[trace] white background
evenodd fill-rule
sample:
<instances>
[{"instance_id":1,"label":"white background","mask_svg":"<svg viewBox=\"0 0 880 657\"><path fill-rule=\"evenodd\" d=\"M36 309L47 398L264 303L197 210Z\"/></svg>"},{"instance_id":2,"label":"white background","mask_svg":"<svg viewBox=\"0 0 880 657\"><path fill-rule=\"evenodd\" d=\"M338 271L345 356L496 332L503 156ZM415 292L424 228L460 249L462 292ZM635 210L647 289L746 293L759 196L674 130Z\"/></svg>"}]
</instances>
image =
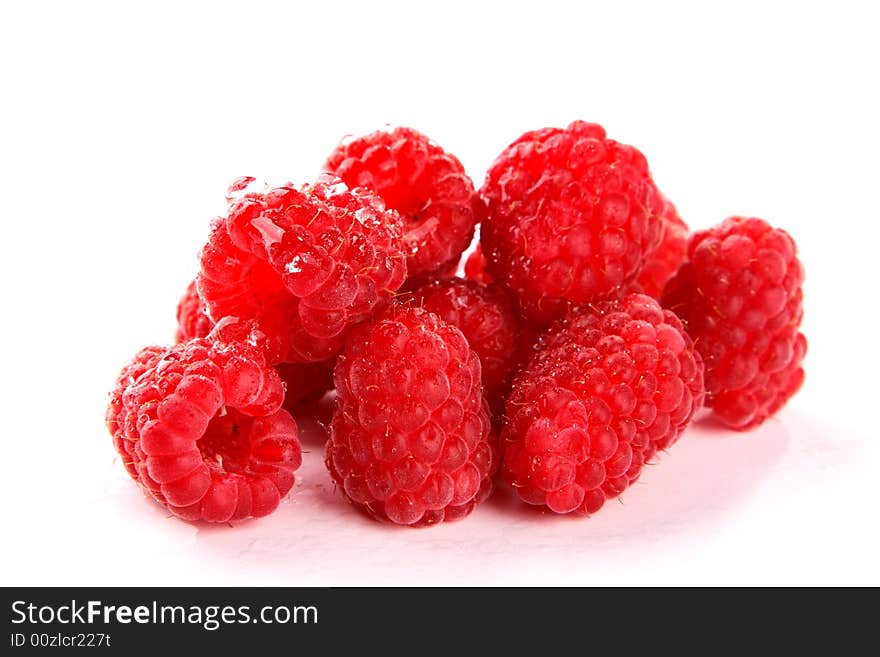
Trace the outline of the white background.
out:
<instances>
[{"instance_id":1,"label":"white background","mask_svg":"<svg viewBox=\"0 0 880 657\"><path fill-rule=\"evenodd\" d=\"M0 16L0 215L2 222L2 459L3 536L0 581L3 585L279 584L879 584L877 354L878 125L876 20L866 3L692 3L544 3L438 3L375 7L329 3L142 3L4 3ZM306 461L294 492L272 517L233 528L193 526L170 518L135 489L115 455L102 421L108 392L119 368L142 346L172 339L176 301L193 274L210 217L223 209L225 186L241 174L308 182L339 138L398 123L419 128L462 159L478 185L495 154L526 129L567 123L576 118L602 122L612 137L639 146L648 157L658 182L693 227L706 227L735 212L760 216L789 230L799 243L806 270L807 384L779 418L746 435L696 426L622 498L589 520L529 514L503 494L462 522L416 532L374 524L352 511L331 485L315 435L305 435Z\"/></svg>"}]
</instances>

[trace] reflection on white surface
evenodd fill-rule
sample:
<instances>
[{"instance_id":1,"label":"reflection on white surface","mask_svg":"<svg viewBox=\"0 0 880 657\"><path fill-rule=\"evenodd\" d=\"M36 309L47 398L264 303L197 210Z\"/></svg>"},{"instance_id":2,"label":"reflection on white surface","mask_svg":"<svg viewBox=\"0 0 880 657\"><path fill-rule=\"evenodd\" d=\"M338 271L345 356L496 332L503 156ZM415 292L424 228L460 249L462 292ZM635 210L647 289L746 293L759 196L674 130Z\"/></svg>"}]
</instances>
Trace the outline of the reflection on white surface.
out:
<instances>
[{"instance_id":1,"label":"reflection on white surface","mask_svg":"<svg viewBox=\"0 0 880 657\"><path fill-rule=\"evenodd\" d=\"M617 560L653 549L657 544L706 534L745 504L765 477L776 468L788 446L789 436L782 423L774 422L757 432L742 435L703 426L692 428L684 438L645 472L641 480L618 501L611 501L592 518L562 517L521 504L508 490L501 489L466 520L416 531L377 523L355 511L333 484L323 466L323 451L308 446L300 481L285 505L271 518L230 531L225 528L199 527L197 541L198 548L221 559L231 554L285 571L301 572L308 577L328 577L328 582L343 583L339 569L360 581L379 582L406 563L408 571L435 583L449 583L461 576L504 582L540 582L544 576L557 577L561 564L572 570L568 575L575 582L599 569L603 559ZM460 574L444 572L451 565ZM335 568L326 567L334 559L339 561ZM304 441L314 443L312 435Z\"/></svg>"},{"instance_id":2,"label":"reflection on white surface","mask_svg":"<svg viewBox=\"0 0 880 657\"><path fill-rule=\"evenodd\" d=\"M95 480L83 483L69 496L52 500L57 516L46 519L25 539L9 543L2 581L12 584L287 585L623 584L802 583L877 581L877 573L854 565L874 557L876 546L873 524L849 508L841 510L841 500L867 509L876 493L871 483L869 442L791 409L756 430L742 435L716 427L709 421L698 422L617 501L611 501L592 518L561 517L528 508L503 489L463 521L417 530L379 524L355 511L333 484L323 464L323 436L315 418L302 421L304 461L293 491L272 516L233 527L189 524L172 518L135 488L118 462L114 464L109 439L94 450L104 464ZM42 564L38 572L11 567L24 557ZM847 554L846 560L831 556L816 569L809 555Z\"/></svg>"}]
</instances>

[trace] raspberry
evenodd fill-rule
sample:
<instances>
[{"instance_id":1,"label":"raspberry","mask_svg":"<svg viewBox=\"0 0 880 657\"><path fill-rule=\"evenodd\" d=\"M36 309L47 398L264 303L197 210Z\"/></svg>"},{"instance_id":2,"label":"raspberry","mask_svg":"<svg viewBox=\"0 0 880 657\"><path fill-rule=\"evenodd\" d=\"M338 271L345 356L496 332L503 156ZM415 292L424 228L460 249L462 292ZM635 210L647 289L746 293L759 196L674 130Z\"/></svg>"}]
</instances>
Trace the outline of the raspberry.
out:
<instances>
[{"instance_id":1,"label":"raspberry","mask_svg":"<svg viewBox=\"0 0 880 657\"><path fill-rule=\"evenodd\" d=\"M223 341L242 341L259 347L270 362L278 362L279 345L273 344L254 321L244 322L232 317L224 317L217 328L206 314L204 304L198 295L193 281L178 306L178 317L177 342L183 342L196 337L209 337ZM278 363L275 368L284 383L285 393L283 408L291 413L308 412L313 404L323 398L324 394L333 388L332 375L334 360L311 363Z\"/></svg>"},{"instance_id":2,"label":"raspberry","mask_svg":"<svg viewBox=\"0 0 880 657\"><path fill-rule=\"evenodd\" d=\"M604 129L599 125L576 121L564 129L550 128L528 132L511 144L494 162L480 191L486 203L486 215L481 226L481 241L491 277L517 294L523 312L532 320L546 321L563 316L569 307L612 296L636 277L650 252L659 245L663 201L650 176L647 162L639 150L606 138Z\"/></svg>"},{"instance_id":3,"label":"raspberry","mask_svg":"<svg viewBox=\"0 0 880 657\"><path fill-rule=\"evenodd\" d=\"M177 517L218 523L270 514L294 484L294 472L302 462L296 423L286 411L280 409L283 393L282 381L257 350L241 343L222 344L199 338L167 348L147 347L120 373L108 408L107 425L127 472L145 491Z\"/></svg>"},{"instance_id":4,"label":"raspberry","mask_svg":"<svg viewBox=\"0 0 880 657\"><path fill-rule=\"evenodd\" d=\"M468 257L464 265L465 277L470 280L473 280L484 283L490 283L494 281L491 276L486 270L486 261L482 251L481 245L477 244L476 248Z\"/></svg>"},{"instance_id":5,"label":"raspberry","mask_svg":"<svg viewBox=\"0 0 880 657\"><path fill-rule=\"evenodd\" d=\"M188 286L178 304L176 316L177 320L176 342L183 342L193 338L207 337L214 325L213 321L208 317L204 303L198 294L195 279Z\"/></svg>"},{"instance_id":6,"label":"raspberry","mask_svg":"<svg viewBox=\"0 0 880 657\"><path fill-rule=\"evenodd\" d=\"M413 294L414 302L460 330L480 359L484 393L493 409L500 406L516 361L516 351L519 339L518 323L513 301L502 287L456 278L449 278L420 287Z\"/></svg>"},{"instance_id":7,"label":"raspberry","mask_svg":"<svg viewBox=\"0 0 880 657\"><path fill-rule=\"evenodd\" d=\"M332 421L326 461L329 471L353 504L375 518L412 526L430 525L466 516L491 490L491 476L495 459L489 440L490 423L487 406L481 394L481 363L460 331L424 309L398 304L387 311L377 322L356 327L350 334L334 371L338 405Z\"/></svg>"},{"instance_id":8,"label":"raspberry","mask_svg":"<svg viewBox=\"0 0 880 657\"><path fill-rule=\"evenodd\" d=\"M544 323L530 321L517 315L517 328L516 343L509 374L513 375L528 363L538 345L538 340L547 327ZM467 280L490 286L496 289L505 289L493 283L492 278L485 269L486 262L478 243L465 262L465 276ZM501 388L498 397L506 397L510 383L508 379L507 384ZM484 386L486 376L484 371Z\"/></svg>"},{"instance_id":9,"label":"raspberry","mask_svg":"<svg viewBox=\"0 0 880 657\"><path fill-rule=\"evenodd\" d=\"M806 352L806 340L799 330L803 315L802 300L803 268L797 256L796 244L788 234L757 218L731 217L712 229L694 233L687 248L688 260L666 286L663 304L681 316L706 364L707 405L712 407L716 416L732 428L744 430L758 425L781 408L802 385L804 374L801 364Z\"/></svg>"},{"instance_id":10,"label":"raspberry","mask_svg":"<svg viewBox=\"0 0 880 657\"><path fill-rule=\"evenodd\" d=\"M389 207L398 211L404 219L405 228L404 237L408 251L407 265L410 276L433 274L455 263L472 240L479 200L472 183L460 161L422 134L410 128L399 127L389 131L379 131L340 144L326 161L325 168L341 177L351 187L368 187L380 195Z\"/></svg>"},{"instance_id":11,"label":"raspberry","mask_svg":"<svg viewBox=\"0 0 880 657\"><path fill-rule=\"evenodd\" d=\"M389 302L407 275L398 213L385 210L381 200L365 189L349 191L339 180L324 175L318 183L300 190L287 186L247 193L231 202L228 217L214 222L209 240L202 252L198 287L213 320L228 316L254 321L277 349L272 358L278 362L314 362L330 359L341 347L346 330Z\"/></svg>"},{"instance_id":12,"label":"raspberry","mask_svg":"<svg viewBox=\"0 0 880 657\"><path fill-rule=\"evenodd\" d=\"M639 477L643 467L657 452L673 444L701 404L704 391L702 362L677 317L646 295L630 294L621 299L600 304L592 310L576 309L542 338L542 348L516 379L506 407L507 417L501 438L504 477L527 504L542 505L557 513L595 513L608 498L616 497Z\"/></svg>"},{"instance_id":13,"label":"raspberry","mask_svg":"<svg viewBox=\"0 0 880 657\"><path fill-rule=\"evenodd\" d=\"M118 376L108 407L106 415L106 423L113 440L114 447L122 457L123 464L127 472L135 481L139 481L138 470L131 449L135 446L125 439L125 435L120 426L124 422L125 410L122 399L126 387L140 378L142 374L153 368L161 359L166 350L162 347L155 346L145 348L138 352L129 364L124 367Z\"/></svg>"},{"instance_id":14,"label":"raspberry","mask_svg":"<svg viewBox=\"0 0 880 657\"><path fill-rule=\"evenodd\" d=\"M631 286L631 291L638 291L659 300L666 283L675 273L686 258L688 235L688 227L678 214L674 205L664 198L664 210L660 216L662 229L662 238L658 248L647 256L644 266Z\"/></svg>"}]
</instances>

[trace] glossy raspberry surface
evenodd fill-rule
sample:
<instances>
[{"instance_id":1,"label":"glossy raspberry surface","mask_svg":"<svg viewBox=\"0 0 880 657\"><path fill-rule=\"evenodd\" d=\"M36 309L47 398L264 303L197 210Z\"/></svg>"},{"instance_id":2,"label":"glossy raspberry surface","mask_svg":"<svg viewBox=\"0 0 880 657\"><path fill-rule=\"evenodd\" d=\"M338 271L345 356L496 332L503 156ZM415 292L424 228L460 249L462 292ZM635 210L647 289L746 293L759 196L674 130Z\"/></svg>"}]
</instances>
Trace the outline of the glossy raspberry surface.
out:
<instances>
[{"instance_id":1,"label":"glossy raspberry surface","mask_svg":"<svg viewBox=\"0 0 880 657\"><path fill-rule=\"evenodd\" d=\"M789 234L757 218L731 217L712 229L696 232L689 241L686 262L668 284L664 293L663 304L681 316L706 364L707 405L712 407L717 417L732 428L745 429L755 427L779 410L800 387L804 379L803 361L807 346L805 337L800 331L803 314L803 267L797 255L796 245Z\"/></svg>"},{"instance_id":2,"label":"glossy raspberry surface","mask_svg":"<svg viewBox=\"0 0 880 657\"><path fill-rule=\"evenodd\" d=\"M501 395L506 391L516 360L519 337L519 325L514 302L506 290L493 284L488 285L459 278L448 278L422 286L412 293L413 302L438 316L444 321L460 329L471 347L480 358L484 393L493 408L499 407L503 401Z\"/></svg>"},{"instance_id":3,"label":"glossy raspberry surface","mask_svg":"<svg viewBox=\"0 0 880 657\"><path fill-rule=\"evenodd\" d=\"M486 261L482 252L482 248L479 243L465 261L464 272L467 279L477 281L483 283L489 283L493 282L491 275L486 270Z\"/></svg>"},{"instance_id":4,"label":"glossy raspberry surface","mask_svg":"<svg viewBox=\"0 0 880 657\"><path fill-rule=\"evenodd\" d=\"M282 381L257 349L241 343L222 344L203 339L194 339L168 348L150 347L141 351L118 377L107 412L107 425L127 472L146 493L178 517L192 521L225 522L269 515L294 484L294 473L302 461L296 423L288 413L280 408L283 396Z\"/></svg>"},{"instance_id":5,"label":"glossy raspberry surface","mask_svg":"<svg viewBox=\"0 0 880 657\"><path fill-rule=\"evenodd\" d=\"M217 329L206 313L206 309L198 294L193 280L178 306L177 343L196 337L209 337L214 340L246 342L259 348L266 355L269 362L277 362L281 345L262 332L255 321L243 322L237 318L225 316ZM292 414L311 411L314 403L318 401L333 387L332 374L335 360L310 363L278 363L275 368L284 383L285 393L283 408Z\"/></svg>"},{"instance_id":6,"label":"glossy raspberry surface","mask_svg":"<svg viewBox=\"0 0 880 657\"><path fill-rule=\"evenodd\" d=\"M704 393L702 362L677 317L646 295L631 294L621 299L574 311L541 339L541 349L515 380L506 408L506 419L500 441L503 476L522 500L533 505L541 505L556 513L596 513L607 499L617 497L639 477L643 468L656 454L674 444L701 404Z\"/></svg>"},{"instance_id":7,"label":"glossy raspberry surface","mask_svg":"<svg viewBox=\"0 0 880 657\"><path fill-rule=\"evenodd\" d=\"M682 220L673 204L664 198L664 209L660 216L662 236L659 246L647 256L643 267L630 287L630 291L641 292L656 299L660 298L666 283L677 271L686 258L687 247L689 232L686 223Z\"/></svg>"},{"instance_id":8,"label":"glossy raspberry surface","mask_svg":"<svg viewBox=\"0 0 880 657\"><path fill-rule=\"evenodd\" d=\"M333 478L353 504L375 518L409 526L425 526L466 516L491 490L491 474L496 460L490 441L490 418L482 393L480 360L460 331L424 309L405 305L395 305L375 323L360 325L351 332L334 371L338 405L332 423L326 461Z\"/></svg>"},{"instance_id":9,"label":"glossy raspberry surface","mask_svg":"<svg viewBox=\"0 0 880 657\"><path fill-rule=\"evenodd\" d=\"M548 321L563 316L570 307L614 296L637 276L649 254L658 246L661 237L659 219L664 203L652 180L644 155L633 147L606 138L603 127L578 120L564 129L548 128L526 133L506 148L491 166L481 191L487 210L481 226L481 243L490 276L517 294L522 310L531 320Z\"/></svg>"},{"instance_id":10,"label":"glossy raspberry surface","mask_svg":"<svg viewBox=\"0 0 880 657\"><path fill-rule=\"evenodd\" d=\"M195 279L189 285L178 303L176 315L177 327L175 338L175 342L182 342L193 338L206 337L210 332L214 325L213 321L208 317L204 303L198 294Z\"/></svg>"},{"instance_id":11,"label":"glossy raspberry surface","mask_svg":"<svg viewBox=\"0 0 880 657\"><path fill-rule=\"evenodd\" d=\"M397 210L403 218L408 270L411 276L421 276L440 272L455 264L472 239L477 216L478 199L473 184L459 160L421 133L407 127L398 127L390 130L378 131L362 137L345 141L337 147L327 160L325 168L339 176L351 187L366 187L378 193L390 208Z\"/></svg>"},{"instance_id":12,"label":"glossy raspberry surface","mask_svg":"<svg viewBox=\"0 0 880 657\"><path fill-rule=\"evenodd\" d=\"M407 276L399 215L385 209L381 199L365 189L349 190L341 181L325 175L316 184L297 189L290 185L246 193L231 202L227 217L214 222L208 244L202 250L198 289L213 320L227 316L256 321L262 331L278 344L277 362L315 362L330 359L341 347L346 331L388 303Z\"/></svg>"}]
</instances>

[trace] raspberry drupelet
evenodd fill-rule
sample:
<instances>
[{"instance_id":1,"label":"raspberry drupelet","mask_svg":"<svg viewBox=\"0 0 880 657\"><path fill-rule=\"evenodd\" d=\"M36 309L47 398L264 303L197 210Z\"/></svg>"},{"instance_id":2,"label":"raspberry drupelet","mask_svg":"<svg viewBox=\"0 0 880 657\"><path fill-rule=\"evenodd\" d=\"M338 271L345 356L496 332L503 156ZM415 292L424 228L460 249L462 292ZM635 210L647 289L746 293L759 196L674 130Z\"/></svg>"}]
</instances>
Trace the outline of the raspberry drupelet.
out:
<instances>
[{"instance_id":1,"label":"raspberry drupelet","mask_svg":"<svg viewBox=\"0 0 880 657\"><path fill-rule=\"evenodd\" d=\"M474 249L465 261L464 270L465 277L470 280L473 280L484 283L489 283L493 282L491 275L486 270L486 261L483 255L481 245L477 244L476 248Z\"/></svg>"},{"instance_id":2,"label":"raspberry drupelet","mask_svg":"<svg viewBox=\"0 0 880 657\"><path fill-rule=\"evenodd\" d=\"M397 210L403 218L409 276L424 276L441 272L457 263L462 253L471 242L477 217L479 200L473 185L460 161L421 133L407 127L398 127L390 130L378 131L362 137L343 141L328 158L324 168L337 175L351 187L366 187L376 192L390 208Z\"/></svg>"},{"instance_id":3,"label":"raspberry drupelet","mask_svg":"<svg viewBox=\"0 0 880 657\"><path fill-rule=\"evenodd\" d=\"M374 518L410 526L426 526L463 517L491 492L491 477L496 459L490 440L489 410L482 394L480 361L460 331L424 309L395 303L377 322L358 326L350 333L334 373L337 394L337 408L333 418L326 462L332 476L352 503Z\"/></svg>"},{"instance_id":4,"label":"raspberry drupelet","mask_svg":"<svg viewBox=\"0 0 880 657\"><path fill-rule=\"evenodd\" d=\"M721 421L733 428L743 430L757 426L780 409L801 386L804 379L802 364L807 348L806 340L801 331L804 271L791 235L757 218L731 217L712 229L696 232L688 244L687 261L666 286L662 303L682 318L705 362L706 370L707 403Z\"/></svg>"},{"instance_id":5,"label":"raspberry drupelet","mask_svg":"<svg viewBox=\"0 0 880 657\"><path fill-rule=\"evenodd\" d=\"M193 338L206 337L212 330L214 323L209 317L204 303L198 294L195 280L192 280L178 303L176 315L177 323L175 342L183 342Z\"/></svg>"},{"instance_id":6,"label":"raspberry drupelet","mask_svg":"<svg viewBox=\"0 0 880 657\"><path fill-rule=\"evenodd\" d=\"M500 441L503 476L522 500L533 505L542 505L557 513L593 514L610 498L618 496L635 481L656 452L672 446L700 406L704 395L702 362L677 317L646 295L631 294L617 300L574 311L541 338L541 348L516 378L506 408L506 418Z\"/></svg>"},{"instance_id":7,"label":"raspberry drupelet","mask_svg":"<svg viewBox=\"0 0 880 657\"><path fill-rule=\"evenodd\" d=\"M283 406L289 413L313 411L312 405L323 397L325 393L332 389L332 372L334 364L332 360L312 363L280 363L275 367L285 385L285 396ZM213 321L207 316L205 306L198 294L193 280L178 306L176 342L184 342L197 337L207 337L215 327ZM221 320L220 328L215 331L215 336L220 336L228 341L244 341L260 347L270 362L277 362L278 346L268 341L268 336L259 333L256 322L241 324L237 318L226 317Z\"/></svg>"},{"instance_id":8,"label":"raspberry drupelet","mask_svg":"<svg viewBox=\"0 0 880 657\"><path fill-rule=\"evenodd\" d=\"M570 307L617 295L638 275L648 256L659 244L661 235L660 218L665 204L651 177L645 156L635 148L606 138L603 127L578 120L564 129L548 128L526 133L506 148L491 166L481 191L486 207L481 229L482 252L491 278L516 293L523 311L531 320L549 321L563 316Z\"/></svg>"},{"instance_id":9,"label":"raspberry drupelet","mask_svg":"<svg viewBox=\"0 0 880 657\"><path fill-rule=\"evenodd\" d=\"M225 522L264 516L272 512L294 484L294 473L302 462L296 422L281 406L283 395L282 382L257 349L242 343L224 344L200 337L165 349L151 346L141 351L119 376L107 411L107 425L127 472L144 491L180 519Z\"/></svg>"},{"instance_id":10,"label":"raspberry drupelet","mask_svg":"<svg viewBox=\"0 0 880 657\"><path fill-rule=\"evenodd\" d=\"M503 406L503 395L507 389L516 361L519 338L519 325L514 302L507 291L493 284L488 285L459 278L448 278L422 286L412 293L413 302L438 316L444 321L460 329L471 347L480 358L484 393L492 408L497 409Z\"/></svg>"},{"instance_id":11,"label":"raspberry drupelet","mask_svg":"<svg viewBox=\"0 0 880 657\"><path fill-rule=\"evenodd\" d=\"M689 232L686 224L680 217L674 205L664 198L664 209L660 216L662 235L660 245L647 256L643 267L630 287L630 291L644 293L656 299L660 298L666 283L676 272L686 258L687 245Z\"/></svg>"},{"instance_id":12,"label":"raspberry drupelet","mask_svg":"<svg viewBox=\"0 0 880 657\"><path fill-rule=\"evenodd\" d=\"M198 289L213 320L229 316L255 321L277 348L273 362L315 362L330 359L339 351L348 328L365 320L389 302L406 277L406 260L401 239L402 223L396 212L386 209L380 198L365 189L349 190L340 180L325 175L315 184L297 188L285 186L247 193L231 201L227 217L214 221L209 241L202 251Z\"/></svg>"}]
</instances>

